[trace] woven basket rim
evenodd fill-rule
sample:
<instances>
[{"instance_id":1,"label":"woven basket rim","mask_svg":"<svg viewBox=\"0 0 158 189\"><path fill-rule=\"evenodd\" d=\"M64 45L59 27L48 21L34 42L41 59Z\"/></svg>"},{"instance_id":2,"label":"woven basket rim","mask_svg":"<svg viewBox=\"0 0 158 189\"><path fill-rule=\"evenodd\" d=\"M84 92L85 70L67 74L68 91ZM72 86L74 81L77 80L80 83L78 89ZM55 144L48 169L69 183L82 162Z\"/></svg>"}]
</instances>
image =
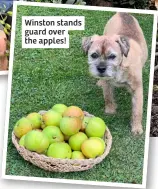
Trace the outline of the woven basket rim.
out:
<instances>
[{"instance_id":1,"label":"woven basket rim","mask_svg":"<svg viewBox=\"0 0 158 189\"><path fill-rule=\"evenodd\" d=\"M27 150L25 147L19 145L19 140L15 135L13 130L12 135L12 141L17 150L21 156L25 159L21 153L19 152L24 151L26 152L24 153L28 155L26 156L34 157L35 155L36 159L39 158L42 160L42 159L46 162L60 162L62 164L84 164L92 164L90 163L96 164L100 163L109 153L112 145L112 136L107 126L105 133L104 138L104 139L106 146L104 153L102 155L95 158L83 159L65 159L55 158L49 157L43 154L38 154L38 153ZM88 113L84 111L85 116L93 117L93 115ZM41 112L46 112L42 110ZM36 166L40 167L37 165L36 165Z\"/></svg>"}]
</instances>

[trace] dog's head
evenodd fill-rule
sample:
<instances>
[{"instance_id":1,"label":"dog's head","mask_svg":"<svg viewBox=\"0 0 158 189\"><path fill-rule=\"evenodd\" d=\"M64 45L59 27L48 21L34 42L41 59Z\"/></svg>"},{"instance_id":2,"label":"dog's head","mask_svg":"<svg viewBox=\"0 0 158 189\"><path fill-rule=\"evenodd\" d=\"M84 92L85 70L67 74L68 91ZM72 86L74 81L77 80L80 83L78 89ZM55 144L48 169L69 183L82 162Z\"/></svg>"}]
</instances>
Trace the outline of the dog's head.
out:
<instances>
[{"instance_id":1,"label":"dog's head","mask_svg":"<svg viewBox=\"0 0 158 189\"><path fill-rule=\"evenodd\" d=\"M128 38L124 36L114 35L116 36L110 36L110 37L105 35L103 36L99 36L95 35L95 36L83 38L82 43L83 50L88 54L88 61L90 73L95 77L103 77L107 79L112 79L115 75L117 71L118 68L123 60L123 56L127 57L130 47Z\"/></svg>"}]
</instances>

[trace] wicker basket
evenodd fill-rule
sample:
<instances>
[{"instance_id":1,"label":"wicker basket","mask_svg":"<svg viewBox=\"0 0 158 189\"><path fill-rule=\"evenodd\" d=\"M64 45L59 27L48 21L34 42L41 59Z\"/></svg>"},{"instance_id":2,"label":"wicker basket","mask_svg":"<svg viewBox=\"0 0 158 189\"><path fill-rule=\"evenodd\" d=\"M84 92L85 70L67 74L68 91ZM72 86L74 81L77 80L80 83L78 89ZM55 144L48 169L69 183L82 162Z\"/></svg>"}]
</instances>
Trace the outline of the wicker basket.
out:
<instances>
[{"instance_id":1,"label":"wicker basket","mask_svg":"<svg viewBox=\"0 0 158 189\"><path fill-rule=\"evenodd\" d=\"M53 172L68 172L83 171L87 170L91 168L95 165L101 162L109 153L111 148L112 142L112 137L110 132L108 128L107 129L105 133L104 140L106 144L106 148L103 154L100 156L96 158L92 159L77 160L67 159L57 159L45 156L46 155L35 153L37 152L32 152L19 145L19 140L12 132L12 141L14 145L19 153L25 160L30 162L35 165L45 170ZM93 117L94 116L88 113L89 112L84 112L85 115L91 117ZM41 111L38 113L42 114L47 111Z\"/></svg>"}]
</instances>

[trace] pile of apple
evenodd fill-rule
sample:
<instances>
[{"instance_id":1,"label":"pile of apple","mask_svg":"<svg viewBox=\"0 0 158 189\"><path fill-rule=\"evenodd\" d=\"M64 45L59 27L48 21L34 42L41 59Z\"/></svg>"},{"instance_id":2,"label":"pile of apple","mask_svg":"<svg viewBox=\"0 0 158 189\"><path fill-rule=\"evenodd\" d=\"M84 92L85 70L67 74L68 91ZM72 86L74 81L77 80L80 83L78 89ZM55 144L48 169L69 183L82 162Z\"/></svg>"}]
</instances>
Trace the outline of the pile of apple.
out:
<instances>
[{"instance_id":1,"label":"pile of apple","mask_svg":"<svg viewBox=\"0 0 158 189\"><path fill-rule=\"evenodd\" d=\"M25 117L21 118L14 126L14 133L19 139L19 145L24 147L29 150L40 154L44 154L49 157L55 158L70 159L78 159L95 158L103 154L105 150L106 146L103 137L106 130L106 124L101 118L97 117L90 117L84 116L83 111L79 107L75 106L67 106L63 104L56 104L49 110L42 115L38 113L31 113Z\"/></svg>"}]
</instances>

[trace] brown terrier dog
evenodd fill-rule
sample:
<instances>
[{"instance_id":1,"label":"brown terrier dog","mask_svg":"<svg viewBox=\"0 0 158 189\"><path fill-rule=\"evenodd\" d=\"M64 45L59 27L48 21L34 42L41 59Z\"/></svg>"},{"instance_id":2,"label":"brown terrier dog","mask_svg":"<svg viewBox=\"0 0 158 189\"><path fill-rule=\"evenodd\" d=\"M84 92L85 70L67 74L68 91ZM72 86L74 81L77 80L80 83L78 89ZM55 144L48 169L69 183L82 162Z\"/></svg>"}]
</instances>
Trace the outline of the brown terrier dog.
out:
<instances>
[{"instance_id":1,"label":"brown terrier dog","mask_svg":"<svg viewBox=\"0 0 158 189\"><path fill-rule=\"evenodd\" d=\"M104 35L100 36L95 35L91 37L87 37L83 38L82 45L84 50L88 55L88 61L90 73L95 77L99 79L97 84L102 87L105 101L105 113L115 113L116 109L116 106L113 95L113 86L124 86L128 88L132 95L132 119L131 123L132 129L133 134L140 134L143 132L142 125L143 101L143 94L142 73L142 69L147 59L148 55L148 51L146 42L141 28L137 20L132 16L126 13L117 13L110 19L105 27Z\"/></svg>"}]
</instances>

